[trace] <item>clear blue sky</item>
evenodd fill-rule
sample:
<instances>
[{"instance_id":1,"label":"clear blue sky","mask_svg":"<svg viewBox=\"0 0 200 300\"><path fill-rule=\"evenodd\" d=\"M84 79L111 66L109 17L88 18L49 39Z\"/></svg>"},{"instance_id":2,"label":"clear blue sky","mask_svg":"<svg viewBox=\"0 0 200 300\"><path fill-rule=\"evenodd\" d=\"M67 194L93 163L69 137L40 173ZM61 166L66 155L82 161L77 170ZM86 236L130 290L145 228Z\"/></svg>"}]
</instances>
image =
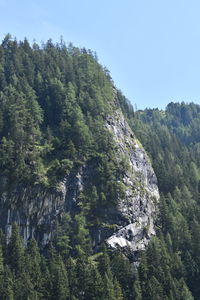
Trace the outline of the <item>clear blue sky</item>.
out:
<instances>
[{"instance_id":1,"label":"clear blue sky","mask_svg":"<svg viewBox=\"0 0 200 300\"><path fill-rule=\"evenodd\" d=\"M35 37L37 42L51 38L55 41L59 41L61 34L67 43L71 41L74 45L89 48L97 52L100 62L109 69L116 85L133 104L137 104L137 108L154 107L164 108L170 101L183 101L200 103L200 0L194 0L65 0L0 0L0 40L8 32L22 40L25 36L32 42Z\"/></svg>"}]
</instances>

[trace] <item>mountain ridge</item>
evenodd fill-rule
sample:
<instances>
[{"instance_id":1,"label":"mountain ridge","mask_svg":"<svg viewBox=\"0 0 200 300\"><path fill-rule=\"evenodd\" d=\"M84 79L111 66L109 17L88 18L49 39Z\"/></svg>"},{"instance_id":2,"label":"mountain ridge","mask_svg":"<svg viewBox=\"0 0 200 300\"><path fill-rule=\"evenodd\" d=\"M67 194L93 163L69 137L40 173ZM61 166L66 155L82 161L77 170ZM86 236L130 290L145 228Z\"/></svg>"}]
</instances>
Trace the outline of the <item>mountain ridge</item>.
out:
<instances>
[{"instance_id":1,"label":"mountain ridge","mask_svg":"<svg viewBox=\"0 0 200 300\"><path fill-rule=\"evenodd\" d=\"M35 44L31 47L26 39L19 42L7 35L0 46L0 227L7 230L7 235L0 229L0 298L4 300L50 299L71 300L139 300L143 299L186 300L199 299L199 286L200 262L199 258L200 214L199 204L200 194L200 164L199 155L200 109L198 105L181 103L170 103L165 112L156 110L134 111L131 105L121 92L114 87L109 73L98 63L95 55L90 51L62 43L54 45L50 39L41 46ZM158 186L161 197L158 202Z\"/></svg>"}]
</instances>

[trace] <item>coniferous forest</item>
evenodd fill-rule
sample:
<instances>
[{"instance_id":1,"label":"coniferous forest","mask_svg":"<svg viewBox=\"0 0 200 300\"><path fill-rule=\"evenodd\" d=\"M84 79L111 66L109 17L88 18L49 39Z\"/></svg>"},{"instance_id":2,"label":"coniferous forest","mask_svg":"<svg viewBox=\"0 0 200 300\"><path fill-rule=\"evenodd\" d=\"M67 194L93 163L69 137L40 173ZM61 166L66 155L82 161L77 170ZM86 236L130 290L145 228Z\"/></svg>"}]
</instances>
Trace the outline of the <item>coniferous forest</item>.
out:
<instances>
[{"instance_id":1,"label":"coniferous forest","mask_svg":"<svg viewBox=\"0 0 200 300\"><path fill-rule=\"evenodd\" d=\"M121 92L117 90L117 98L124 115L133 131L149 155L158 180L160 194L159 211L156 224L156 235L151 241L147 249L139 254L139 263L137 269L130 258L119 249L111 250L103 242L97 249L93 248L91 240L91 228L106 222L101 207L109 209L115 203L117 193L123 195L124 191L119 182L122 167L126 168L125 162L119 163L113 154L115 149L111 134L103 126L106 116L112 113L109 103L112 96L114 85L108 70L100 65L96 54L89 50L76 48L72 44L66 45L62 40L56 44L49 40L41 45L36 44L30 45L27 39L18 42L7 35L0 45L0 195L18 185L40 186L46 189L54 189L58 181L71 171L89 160L95 160L95 176L89 186L79 196L77 209L71 214L66 212L55 226L55 233L51 241L45 248L41 248L35 239L30 239L25 247L20 232L20 226L13 224L12 235L8 241L3 229L0 233L0 300L34 300L39 299L72 300L183 300L200 299L200 123L200 106L193 103L170 103L165 110L149 109L142 111L134 111L131 105Z\"/></svg>"}]
</instances>

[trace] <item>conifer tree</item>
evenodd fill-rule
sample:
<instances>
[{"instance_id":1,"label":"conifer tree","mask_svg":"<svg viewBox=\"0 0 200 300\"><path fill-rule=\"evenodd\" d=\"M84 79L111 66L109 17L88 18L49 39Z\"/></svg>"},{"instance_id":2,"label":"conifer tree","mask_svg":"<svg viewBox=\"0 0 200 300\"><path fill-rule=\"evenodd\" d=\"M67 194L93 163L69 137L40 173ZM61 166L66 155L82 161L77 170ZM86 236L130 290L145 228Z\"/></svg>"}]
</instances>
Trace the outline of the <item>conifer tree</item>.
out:
<instances>
[{"instance_id":1,"label":"conifer tree","mask_svg":"<svg viewBox=\"0 0 200 300\"><path fill-rule=\"evenodd\" d=\"M23 246L21 237L19 232L19 228L15 222L12 226L12 233L8 247L8 263L10 266L11 270L15 272L16 274L20 274L22 271L24 267L24 248Z\"/></svg>"}]
</instances>

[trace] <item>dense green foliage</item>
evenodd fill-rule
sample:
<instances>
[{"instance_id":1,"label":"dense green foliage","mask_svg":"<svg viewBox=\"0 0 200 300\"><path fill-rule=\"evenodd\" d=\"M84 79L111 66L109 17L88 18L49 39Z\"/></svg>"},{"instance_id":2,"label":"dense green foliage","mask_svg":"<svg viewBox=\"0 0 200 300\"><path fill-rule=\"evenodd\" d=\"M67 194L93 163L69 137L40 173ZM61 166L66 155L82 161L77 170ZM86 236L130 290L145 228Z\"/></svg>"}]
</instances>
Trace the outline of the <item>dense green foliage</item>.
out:
<instances>
[{"instance_id":1,"label":"dense green foliage","mask_svg":"<svg viewBox=\"0 0 200 300\"><path fill-rule=\"evenodd\" d=\"M158 222L157 237L152 242L146 253L142 257L139 269L139 278L144 299L194 299L199 299L200 295L199 283L200 279L200 250L199 246L200 222L200 141L200 106L195 104L175 103L170 103L164 112L157 109L135 112L135 118L130 119L130 123L138 137L148 152L153 164L158 180L161 196L159 208L160 214Z\"/></svg>"},{"instance_id":2,"label":"dense green foliage","mask_svg":"<svg viewBox=\"0 0 200 300\"><path fill-rule=\"evenodd\" d=\"M103 246L100 253L89 257L87 253L83 251L82 244L77 245L74 255L69 255L70 249L68 245L69 223L69 217L66 215L58 229L55 241L49 247L45 256L40 253L35 240L30 240L26 248L24 248L18 227L14 224L11 238L8 246L5 240L5 236L1 233L0 264L0 299L17 299L21 300L34 299L76 300L74 299L113 300L121 300L125 299L123 295L122 287L123 283L128 293L127 281L119 283L117 276L118 267L125 268L120 271L130 269L129 262L119 255L111 261ZM81 238L86 244L85 234Z\"/></svg>"},{"instance_id":3,"label":"dense green foliage","mask_svg":"<svg viewBox=\"0 0 200 300\"><path fill-rule=\"evenodd\" d=\"M84 49L79 50L71 45L67 47L62 41L55 45L50 40L40 48L36 43L31 47L26 39L22 42L12 41L8 34L0 45L0 136L1 140L0 151L0 174L8 176L9 184L13 181L39 183L49 186L61 176L69 171L76 159L82 162L100 153L106 153L113 147L108 143L109 137L108 132L104 131L102 126L105 115L109 113L109 107L107 103L112 97L113 91L109 76L97 62L95 54Z\"/></svg>"},{"instance_id":4,"label":"dense green foliage","mask_svg":"<svg viewBox=\"0 0 200 300\"><path fill-rule=\"evenodd\" d=\"M99 65L95 54L84 49L79 49L71 45L66 46L63 41L56 45L50 40L41 46L35 44L31 47L27 40L18 42L7 35L0 46L0 193L16 185L39 185L47 189L54 188L59 180L81 165L94 161L94 176L87 188L78 197L78 208L72 215L65 214L55 230L54 238L45 251L39 249L35 240L30 240L26 248L24 246L18 228L14 223L10 242L6 241L4 233L0 231L0 299L19 300L38 299L83 300L188 300L200 299L200 110L200 105L182 103L178 104L170 103L164 112L157 109L133 112L133 108L119 90L117 97L126 118L151 158L158 180L161 197L159 206L160 212L157 224L157 237L153 239L146 252L140 254L140 264L137 271L123 254L117 251L108 251L104 245L94 252L90 235L91 228L102 225L105 220L101 209L116 205L116 195L123 192L118 184L121 174L122 163L115 160L113 138L104 128L105 117L111 113L110 99L113 99L113 84L108 72Z\"/></svg>"},{"instance_id":5,"label":"dense green foliage","mask_svg":"<svg viewBox=\"0 0 200 300\"><path fill-rule=\"evenodd\" d=\"M102 299L125 299L125 294L130 295L132 290L132 283L134 275L131 270L130 285L123 281L122 276L118 279L117 260L113 258L113 268L110 259L104 248L97 256L92 247L90 232L97 226L112 226L108 220L106 225L103 210L115 206L118 195L123 194L123 188L119 182L122 171L123 163L116 159L114 154L114 145L111 134L105 128L105 119L112 111L111 105L114 95L113 84L108 72L98 62L95 54L84 49L79 49L70 44L66 46L62 39L59 44L53 44L51 40L41 46L34 43L31 47L27 40L18 42L7 35L0 46L0 195L16 187L37 186L47 191L57 188L57 183L67 175L77 171L79 167L91 163L93 171L93 175L87 187L82 191L77 200L77 206L73 213L62 218L62 223L56 226L54 239L48 249L44 249L40 252L35 241L31 240L24 249L19 233L19 229L15 224L9 244L6 243L4 233L1 234L0 267L0 299ZM120 256L120 265L126 264L130 270L128 260Z\"/></svg>"},{"instance_id":6,"label":"dense green foliage","mask_svg":"<svg viewBox=\"0 0 200 300\"><path fill-rule=\"evenodd\" d=\"M90 51L79 49L70 44L66 46L62 39L59 44L53 44L51 40L41 46L35 44L31 47L26 39L22 42L18 42L7 35L0 46L0 170L0 192L11 190L13 185L40 185L47 189L54 188L59 180L82 165L86 165L88 162L95 161L93 180L80 198L80 206L84 206L83 210L87 210L88 215L92 210L94 215L101 201L105 207L114 204L117 194L122 189L118 182L121 167L113 154L114 147L111 134L106 130L104 125L106 116L111 112L110 101L113 97L113 86L108 71L98 64L96 55ZM92 196L96 191L96 201Z\"/></svg>"}]
</instances>

